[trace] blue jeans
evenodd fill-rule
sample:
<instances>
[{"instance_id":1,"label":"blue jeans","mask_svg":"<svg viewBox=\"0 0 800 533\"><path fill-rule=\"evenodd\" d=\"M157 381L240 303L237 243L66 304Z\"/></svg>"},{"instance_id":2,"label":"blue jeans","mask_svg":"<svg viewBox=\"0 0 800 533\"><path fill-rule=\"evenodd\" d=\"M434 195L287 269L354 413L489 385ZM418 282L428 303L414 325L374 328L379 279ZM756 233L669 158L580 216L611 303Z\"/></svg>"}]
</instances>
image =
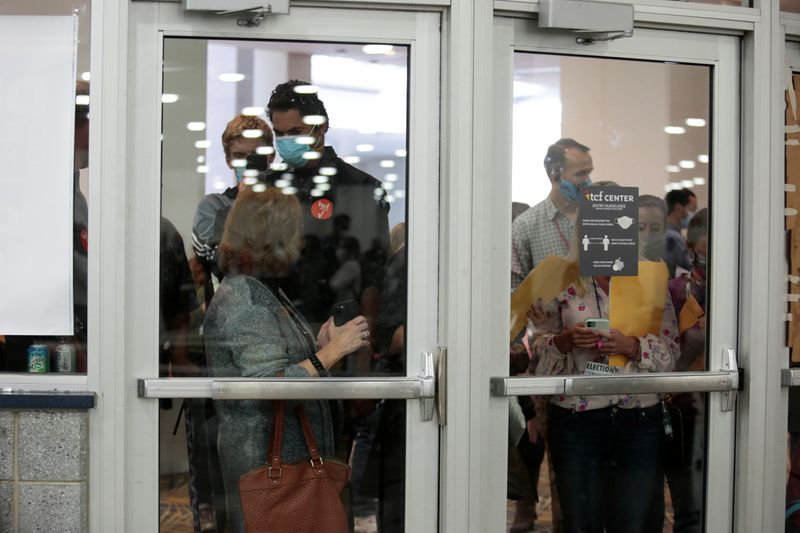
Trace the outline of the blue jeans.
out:
<instances>
[{"instance_id":1,"label":"blue jeans","mask_svg":"<svg viewBox=\"0 0 800 533\"><path fill-rule=\"evenodd\" d=\"M641 533L657 533L662 531L664 516L664 476L662 463L663 425L661 405L641 409L620 409L613 407L582 412L577 412L551 405L549 409L548 437L566 533Z\"/></svg>"}]
</instances>

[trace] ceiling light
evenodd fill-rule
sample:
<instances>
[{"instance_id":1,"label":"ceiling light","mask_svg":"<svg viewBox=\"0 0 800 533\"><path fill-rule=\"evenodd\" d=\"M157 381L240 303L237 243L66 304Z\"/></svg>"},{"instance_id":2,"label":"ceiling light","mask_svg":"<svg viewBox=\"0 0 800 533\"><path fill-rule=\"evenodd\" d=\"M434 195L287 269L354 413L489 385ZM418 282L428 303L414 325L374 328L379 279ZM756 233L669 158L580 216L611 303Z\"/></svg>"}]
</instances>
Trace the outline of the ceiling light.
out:
<instances>
[{"instance_id":1,"label":"ceiling light","mask_svg":"<svg viewBox=\"0 0 800 533\"><path fill-rule=\"evenodd\" d=\"M279 188L283 188L287 187L291 184L289 180L281 179L279 179L274 182L275 186Z\"/></svg>"},{"instance_id":2,"label":"ceiling light","mask_svg":"<svg viewBox=\"0 0 800 533\"><path fill-rule=\"evenodd\" d=\"M260 138L263 137L264 133L261 129L246 129L242 131L242 137L252 139Z\"/></svg>"},{"instance_id":3,"label":"ceiling light","mask_svg":"<svg viewBox=\"0 0 800 533\"><path fill-rule=\"evenodd\" d=\"M199 140L194 143L195 148L204 149L211 147L211 142L208 140Z\"/></svg>"},{"instance_id":4,"label":"ceiling light","mask_svg":"<svg viewBox=\"0 0 800 533\"><path fill-rule=\"evenodd\" d=\"M245 75L240 73L224 73L219 75L219 80L223 82L230 82L234 83L243 81L245 79Z\"/></svg>"},{"instance_id":5,"label":"ceiling light","mask_svg":"<svg viewBox=\"0 0 800 533\"><path fill-rule=\"evenodd\" d=\"M320 190L316 189L312 189L310 193L311 196L314 197L320 197L324 195L324 192Z\"/></svg>"},{"instance_id":6,"label":"ceiling light","mask_svg":"<svg viewBox=\"0 0 800 533\"><path fill-rule=\"evenodd\" d=\"M361 161L360 157L356 156L348 156L343 159L346 163L353 165L357 164Z\"/></svg>"},{"instance_id":7,"label":"ceiling light","mask_svg":"<svg viewBox=\"0 0 800 533\"><path fill-rule=\"evenodd\" d=\"M324 125L327 121L326 117L322 115L308 115L303 117L303 123L307 125Z\"/></svg>"},{"instance_id":8,"label":"ceiling light","mask_svg":"<svg viewBox=\"0 0 800 533\"><path fill-rule=\"evenodd\" d=\"M374 55L387 54L393 51L393 45L371 44L362 46L362 51L366 54L370 55Z\"/></svg>"},{"instance_id":9,"label":"ceiling light","mask_svg":"<svg viewBox=\"0 0 800 533\"><path fill-rule=\"evenodd\" d=\"M672 173L677 173L681 171L681 168L677 165L670 165L666 166L666 171Z\"/></svg>"},{"instance_id":10,"label":"ceiling light","mask_svg":"<svg viewBox=\"0 0 800 533\"><path fill-rule=\"evenodd\" d=\"M699 161L698 162L706 164L709 162L709 156L706 154L699 154L697 160Z\"/></svg>"},{"instance_id":11,"label":"ceiling light","mask_svg":"<svg viewBox=\"0 0 800 533\"><path fill-rule=\"evenodd\" d=\"M695 162L692 160L682 160L680 161L679 162L679 166L682 168L687 169L691 169L695 168Z\"/></svg>"},{"instance_id":12,"label":"ceiling light","mask_svg":"<svg viewBox=\"0 0 800 533\"><path fill-rule=\"evenodd\" d=\"M321 154L319 152L313 151L307 151L302 154L302 158L305 160L317 160L321 158Z\"/></svg>"},{"instance_id":13,"label":"ceiling light","mask_svg":"<svg viewBox=\"0 0 800 533\"><path fill-rule=\"evenodd\" d=\"M373 135L378 133L378 132L377 128L370 126L363 126L365 127L361 127L357 128L357 132L362 135Z\"/></svg>"},{"instance_id":14,"label":"ceiling light","mask_svg":"<svg viewBox=\"0 0 800 533\"><path fill-rule=\"evenodd\" d=\"M179 97L177 94L169 93L164 93L161 95L161 99L162 103L174 103L178 101Z\"/></svg>"},{"instance_id":15,"label":"ceiling light","mask_svg":"<svg viewBox=\"0 0 800 533\"><path fill-rule=\"evenodd\" d=\"M682 187L686 188L690 188L694 187L694 183L692 180L688 179L684 180L681 180L681 183Z\"/></svg>"},{"instance_id":16,"label":"ceiling light","mask_svg":"<svg viewBox=\"0 0 800 533\"><path fill-rule=\"evenodd\" d=\"M701 177L696 177L691 181L693 181L695 185L702 186L706 184L706 182L705 178Z\"/></svg>"},{"instance_id":17,"label":"ceiling light","mask_svg":"<svg viewBox=\"0 0 800 533\"><path fill-rule=\"evenodd\" d=\"M394 182L398 180L398 175L393 173L389 173L391 174L386 174L384 177L385 180L389 182Z\"/></svg>"},{"instance_id":18,"label":"ceiling light","mask_svg":"<svg viewBox=\"0 0 800 533\"><path fill-rule=\"evenodd\" d=\"M705 127L706 125L706 120L701 118L687 118L685 122L687 126L694 127Z\"/></svg>"},{"instance_id":19,"label":"ceiling light","mask_svg":"<svg viewBox=\"0 0 800 533\"><path fill-rule=\"evenodd\" d=\"M317 175L312 178L313 183L317 184L321 184L328 183L330 179L326 176L321 175Z\"/></svg>"},{"instance_id":20,"label":"ceiling light","mask_svg":"<svg viewBox=\"0 0 800 533\"><path fill-rule=\"evenodd\" d=\"M251 186L257 184L259 181L257 177L255 176L247 176L243 178L243 183L246 185Z\"/></svg>"},{"instance_id":21,"label":"ceiling light","mask_svg":"<svg viewBox=\"0 0 800 533\"><path fill-rule=\"evenodd\" d=\"M199 164L201 164L205 162L205 156L204 156L201 155L196 158L196 162Z\"/></svg>"},{"instance_id":22,"label":"ceiling light","mask_svg":"<svg viewBox=\"0 0 800 533\"><path fill-rule=\"evenodd\" d=\"M80 76L83 81L90 81L91 77L90 72L86 71L88 72L84 72L80 74L82 75Z\"/></svg>"},{"instance_id":23,"label":"ceiling light","mask_svg":"<svg viewBox=\"0 0 800 533\"><path fill-rule=\"evenodd\" d=\"M252 186L252 188L253 192L257 193L261 193L266 191L268 186L264 183L257 183Z\"/></svg>"},{"instance_id":24,"label":"ceiling light","mask_svg":"<svg viewBox=\"0 0 800 533\"><path fill-rule=\"evenodd\" d=\"M360 144L356 146L356 151L361 152L370 152L374 150L374 146L370 144Z\"/></svg>"},{"instance_id":25,"label":"ceiling light","mask_svg":"<svg viewBox=\"0 0 800 533\"><path fill-rule=\"evenodd\" d=\"M203 122L189 122L187 125L187 129L191 131L204 131L207 125Z\"/></svg>"},{"instance_id":26,"label":"ceiling light","mask_svg":"<svg viewBox=\"0 0 800 533\"><path fill-rule=\"evenodd\" d=\"M334 167L320 167L319 170L319 174L323 176L332 176L337 174L337 169Z\"/></svg>"},{"instance_id":27,"label":"ceiling light","mask_svg":"<svg viewBox=\"0 0 800 533\"><path fill-rule=\"evenodd\" d=\"M296 187L292 187L290 186L282 189L282 191L285 195L289 195L296 194L298 190Z\"/></svg>"},{"instance_id":28,"label":"ceiling light","mask_svg":"<svg viewBox=\"0 0 800 533\"><path fill-rule=\"evenodd\" d=\"M286 163L280 162L276 162L269 165L272 170L281 172L286 170L288 169L288 165Z\"/></svg>"},{"instance_id":29,"label":"ceiling light","mask_svg":"<svg viewBox=\"0 0 800 533\"><path fill-rule=\"evenodd\" d=\"M306 146L314 144L316 140L313 136L307 135L303 135L295 138L295 143L298 144L302 145L306 145Z\"/></svg>"},{"instance_id":30,"label":"ceiling light","mask_svg":"<svg viewBox=\"0 0 800 533\"><path fill-rule=\"evenodd\" d=\"M675 190L674 189L671 183L667 183L669 184L664 185L664 188L665 192L669 192L673 190Z\"/></svg>"},{"instance_id":31,"label":"ceiling light","mask_svg":"<svg viewBox=\"0 0 800 533\"><path fill-rule=\"evenodd\" d=\"M213 187L216 190L222 190L226 189L226 183L222 181L218 180L214 182Z\"/></svg>"},{"instance_id":32,"label":"ceiling light","mask_svg":"<svg viewBox=\"0 0 800 533\"><path fill-rule=\"evenodd\" d=\"M247 160L245 159L234 159L231 161L231 165L235 168L243 168L247 166Z\"/></svg>"},{"instance_id":33,"label":"ceiling light","mask_svg":"<svg viewBox=\"0 0 800 533\"><path fill-rule=\"evenodd\" d=\"M90 99L89 95L76 95L75 102L76 105L84 106L89 105L90 101Z\"/></svg>"},{"instance_id":34,"label":"ceiling light","mask_svg":"<svg viewBox=\"0 0 800 533\"><path fill-rule=\"evenodd\" d=\"M258 116L264 113L264 107L252 106L250 107L246 107L242 109L241 114L248 116Z\"/></svg>"},{"instance_id":35,"label":"ceiling light","mask_svg":"<svg viewBox=\"0 0 800 533\"><path fill-rule=\"evenodd\" d=\"M380 167L385 168L391 168L395 167L395 162L392 160L381 160L379 164L380 164Z\"/></svg>"},{"instance_id":36,"label":"ceiling light","mask_svg":"<svg viewBox=\"0 0 800 533\"><path fill-rule=\"evenodd\" d=\"M331 185L328 183L320 183L322 184L318 184L316 188L322 191L327 191L331 189Z\"/></svg>"},{"instance_id":37,"label":"ceiling light","mask_svg":"<svg viewBox=\"0 0 800 533\"><path fill-rule=\"evenodd\" d=\"M206 165L199 165L196 167L196 171L199 173L208 173L209 171L209 167Z\"/></svg>"},{"instance_id":38,"label":"ceiling light","mask_svg":"<svg viewBox=\"0 0 800 533\"><path fill-rule=\"evenodd\" d=\"M394 192L394 196L397 198L404 198L405 196L405 191L403 190L395 190Z\"/></svg>"},{"instance_id":39,"label":"ceiling light","mask_svg":"<svg viewBox=\"0 0 800 533\"><path fill-rule=\"evenodd\" d=\"M255 169L245 169L245 170L243 174L247 177L257 178L259 174L259 171ZM258 180L256 178L256 180L252 182L254 183Z\"/></svg>"},{"instance_id":40,"label":"ceiling light","mask_svg":"<svg viewBox=\"0 0 800 533\"><path fill-rule=\"evenodd\" d=\"M383 188L387 190L392 190L394 187L394 183L390 182L388 182L383 184Z\"/></svg>"},{"instance_id":41,"label":"ceiling light","mask_svg":"<svg viewBox=\"0 0 800 533\"><path fill-rule=\"evenodd\" d=\"M396 157L398 157L403 158L407 156L407 151L404 149L399 149L394 151Z\"/></svg>"},{"instance_id":42,"label":"ceiling light","mask_svg":"<svg viewBox=\"0 0 800 533\"><path fill-rule=\"evenodd\" d=\"M675 135L680 134L684 134L686 130L682 127L678 126L668 126L664 128L665 133Z\"/></svg>"},{"instance_id":43,"label":"ceiling light","mask_svg":"<svg viewBox=\"0 0 800 533\"><path fill-rule=\"evenodd\" d=\"M293 91L298 94L317 94L320 88L314 85L307 84L309 85L298 85L294 87Z\"/></svg>"},{"instance_id":44,"label":"ceiling light","mask_svg":"<svg viewBox=\"0 0 800 533\"><path fill-rule=\"evenodd\" d=\"M384 198L384 200L388 203L392 203L395 201L395 197L387 194Z\"/></svg>"},{"instance_id":45,"label":"ceiling light","mask_svg":"<svg viewBox=\"0 0 800 533\"><path fill-rule=\"evenodd\" d=\"M256 153L260 155L271 155L275 153L275 149L271 146L260 146L256 148Z\"/></svg>"}]
</instances>

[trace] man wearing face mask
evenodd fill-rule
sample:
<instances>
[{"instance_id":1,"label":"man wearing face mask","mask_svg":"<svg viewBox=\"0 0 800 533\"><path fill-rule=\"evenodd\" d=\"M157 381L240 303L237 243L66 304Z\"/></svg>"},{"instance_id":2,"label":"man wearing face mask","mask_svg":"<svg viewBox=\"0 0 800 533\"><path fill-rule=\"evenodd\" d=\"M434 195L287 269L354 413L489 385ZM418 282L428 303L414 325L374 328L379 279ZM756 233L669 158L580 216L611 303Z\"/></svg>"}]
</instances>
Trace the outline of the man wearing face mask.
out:
<instances>
[{"instance_id":1,"label":"man wearing face mask","mask_svg":"<svg viewBox=\"0 0 800 533\"><path fill-rule=\"evenodd\" d=\"M512 254L511 285L512 291L547 255L565 256L569 253L577 212L579 191L581 187L591 184L590 176L593 169L593 162L588 147L570 138L562 138L549 147L544 162L544 166L551 183L551 192L546 199L527 210L514 220L512 227Z\"/></svg>"},{"instance_id":2,"label":"man wearing face mask","mask_svg":"<svg viewBox=\"0 0 800 533\"><path fill-rule=\"evenodd\" d=\"M296 195L300 202L304 218L304 236L319 242L326 266L322 270L307 268L308 259L304 253L297 266L300 281L304 287L316 287L314 302L299 302L303 315L313 323L326 321L336 296L331 289L334 274L339 270L340 265L335 252L346 239L357 245L359 256L351 259L360 263L361 279L360 290L354 295L361 305L361 312L372 322L378 312L377 287L389 251L388 206L384 199L385 193L379 180L341 160L332 146L326 146L325 138L329 125L327 112L315 86L301 80L292 80L277 86L271 95L267 108L276 138L276 149L283 162L273 166L273 170L267 177L267 181L287 193Z\"/></svg>"},{"instance_id":3,"label":"man wearing face mask","mask_svg":"<svg viewBox=\"0 0 800 533\"><path fill-rule=\"evenodd\" d=\"M649 195L641 195L639 198L639 218L638 222L639 228L639 254L641 258L651 261L661 261L664 254L665 240L665 232L667 216L667 209L664 201L655 196Z\"/></svg>"},{"instance_id":4,"label":"man wearing face mask","mask_svg":"<svg viewBox=\"0 0 800 533\"><path fill-rule=\"evenodd\" d=\"M206 284L205 289L205 304L209 305L216 284L223 278L217 263L217 249L221 241L225 221L238 193L244 186L243 180L247 157L257 153L267 155L269 163L274 159L273 136L272 131L265 121L255 116L237 115L227 125L222 135L222 143L228 167L232 170L235 180L235 185L220 193L207 194L200 202L195 213L192 230L192 246L205 271ZM245 137L244 131L261 132L259 137Z\"/></svg>"},{"instance_id":5,"label":"man wearing face mask","mask_svg":"<svg viewBox=\"0 0 800 533\"><path fill-rule=\"evenodd\" d=\"M697 207L697 200L695 195L689 188L670 191L665 198L668 212L667 219L666 242L664 259L668 266L670 277L676 277L678 266L684 271L690 271L692 267L691 255L688 249L686 240L682 232L687 228L690 220L696 211Z\"/></svg>"}]
</instances>

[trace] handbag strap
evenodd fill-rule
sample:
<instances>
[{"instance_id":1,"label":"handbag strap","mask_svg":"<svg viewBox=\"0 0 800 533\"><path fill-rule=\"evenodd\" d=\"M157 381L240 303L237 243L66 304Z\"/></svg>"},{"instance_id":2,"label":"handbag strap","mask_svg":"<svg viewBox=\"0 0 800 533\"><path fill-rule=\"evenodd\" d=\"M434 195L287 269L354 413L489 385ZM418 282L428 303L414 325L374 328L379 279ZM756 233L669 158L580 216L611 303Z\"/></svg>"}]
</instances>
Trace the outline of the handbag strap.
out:
<instances>
[{"instance_id":1,"label":"handbag strap","mask_svg":"<svg viewBox=\"0 0 800 533\"><path fill-rule=\"evenodd\" d=\"M268 453L268 466L269 464L268 475L271 478L279 478L281 475L280 467L281 463L284 422L284 401L280 400L273 401L274 409L273 424L272 426L270 446ZM273 469L277 469L274 473Z\"/></svg>"},{"instance_id":2,"label":"handbag strap","mask_svg":"<svg viewBox=\"0 0 800 533\"><path fill-rule=\"evenodd\" d=\"M319 468L323 463L319 453L317 442L315 437L309 420L301 403L295 407L295 411L300 420L306 443L309 453L312 467Z\"/></svg>"}]
</instances>

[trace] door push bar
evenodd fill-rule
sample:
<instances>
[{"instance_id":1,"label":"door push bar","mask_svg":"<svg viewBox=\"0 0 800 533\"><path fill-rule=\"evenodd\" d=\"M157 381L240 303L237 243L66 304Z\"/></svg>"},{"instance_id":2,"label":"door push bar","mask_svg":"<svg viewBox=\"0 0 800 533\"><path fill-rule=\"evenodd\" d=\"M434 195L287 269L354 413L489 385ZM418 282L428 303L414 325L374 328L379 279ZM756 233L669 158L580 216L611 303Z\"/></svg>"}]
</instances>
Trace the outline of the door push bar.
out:
<instances>
[{"instance_id":1,"label":"door push bar","mask_svg":"<svg viewBox=\"0 0 800 533\"><path fill-rule=\"evenodd\" d=\"M724 348L722 355L722 369L718 371L704 372L660 372L611 376L582 375L568 376L522 377L492 377L490 381L491 395L498 396L541 395L584 395L648 394L692 392L722 392L722 411L733 411L741 382L735 350L730 348ZM798 384L800 384L800 374L798 374Z\"/></svg>"},{"instance_id":2,"label":"door push bar","mask_svg":"<svg viewBox=\"0 0 800 533\"><path fill-rule=\"evenodd\" d=\"M147 399L166 398L211 398L217 400L332 400L355 399L419 399L421 403L421 420L432 421L436 394L436 379L432 352L423 352L422 357L422 368L418 377L379 377L289 378L139 378L138 383L138 397Z\"/></svg>"}]
</instances>

